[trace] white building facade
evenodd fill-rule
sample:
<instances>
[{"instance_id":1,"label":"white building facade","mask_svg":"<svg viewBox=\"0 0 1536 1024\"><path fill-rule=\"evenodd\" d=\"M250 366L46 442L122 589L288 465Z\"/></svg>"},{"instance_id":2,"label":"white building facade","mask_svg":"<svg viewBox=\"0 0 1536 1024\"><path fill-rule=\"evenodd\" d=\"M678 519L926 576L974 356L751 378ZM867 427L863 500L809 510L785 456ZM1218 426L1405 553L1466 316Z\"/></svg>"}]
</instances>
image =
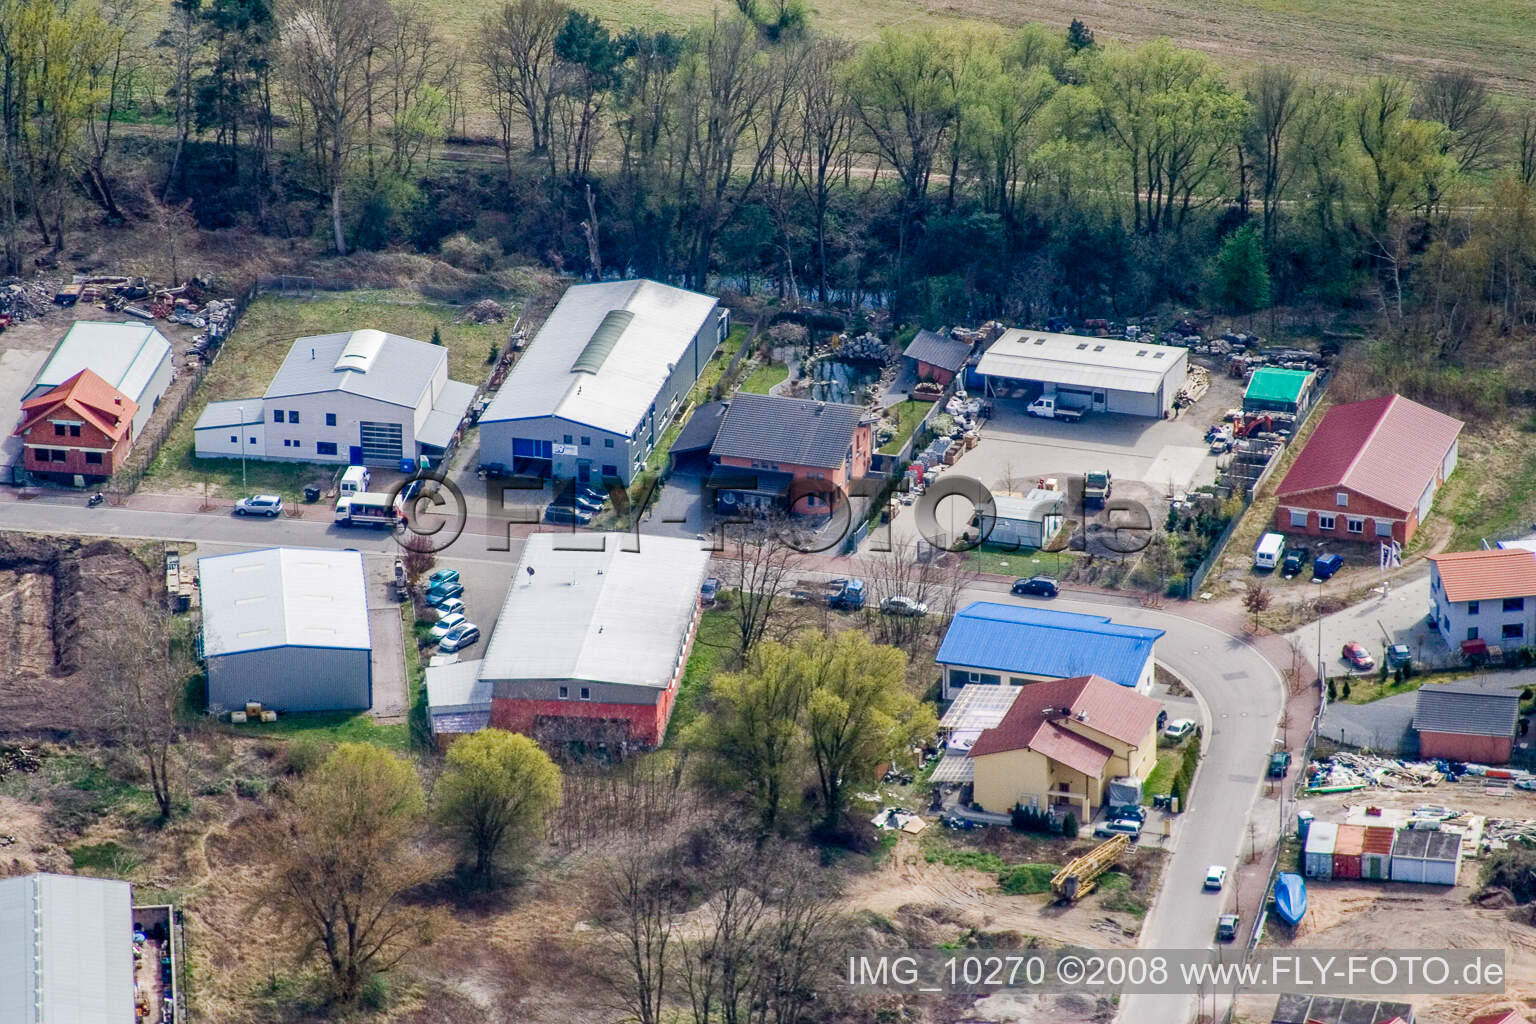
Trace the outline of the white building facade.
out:
<instances>
[{"instance_id":1,"label":"white building facade","mask_svg":"<svg viewBox=\"0 0 1536 1024\"><path fill-rule=\"evenodd\" d=\"M297 339L263 397L209 403L194 428L197 457L252 458L351 465L396 466L403 460L440 459L452 445L476 388L448 378L448 349L381 331L367 330Z\"/></svg>"}]
</instances>

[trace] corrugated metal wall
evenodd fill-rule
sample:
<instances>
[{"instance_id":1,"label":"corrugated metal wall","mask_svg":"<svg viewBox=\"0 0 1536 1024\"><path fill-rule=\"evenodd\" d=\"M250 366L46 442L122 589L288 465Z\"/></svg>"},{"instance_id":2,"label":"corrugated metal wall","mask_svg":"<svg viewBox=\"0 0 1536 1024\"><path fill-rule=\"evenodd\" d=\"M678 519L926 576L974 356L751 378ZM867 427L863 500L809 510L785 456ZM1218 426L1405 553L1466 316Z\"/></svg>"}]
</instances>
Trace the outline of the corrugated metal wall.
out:
<instances>
[{"instance_id":1,"label":"corrugated metal wall","mask_svg":"<svg viewBox=\"0 0 1536 1024\"><path fill-rule=\"evenodd\" d=\"M209 658L209 703L228 710L242 708L250 700L281 712L341 710L365 710L371 706L371 661L369 651L325 649L292 646Z\"/></svg>"}]
</instances>

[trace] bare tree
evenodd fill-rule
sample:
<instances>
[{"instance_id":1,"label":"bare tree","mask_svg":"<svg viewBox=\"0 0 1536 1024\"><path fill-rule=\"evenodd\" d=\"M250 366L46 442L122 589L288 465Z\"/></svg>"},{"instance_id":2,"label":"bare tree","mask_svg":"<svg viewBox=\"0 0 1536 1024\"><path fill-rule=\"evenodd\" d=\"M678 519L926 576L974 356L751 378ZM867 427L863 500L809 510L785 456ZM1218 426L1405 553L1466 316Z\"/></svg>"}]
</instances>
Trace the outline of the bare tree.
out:
<instances>
[{"instance_id":1,"label":"bare tree","mask_svg":"<svg viewBox=\"0 0 1536 1024\"><path fill-rule=\"evenodd\" d=\"M315 163L329 200L335 251L342 256L348 251L343 222L342 195L372 103L370 64L379 42L379 26L389 23L388 10L382 0L296 0L283 24L282 40L287 82L299 105L309 111Z\"/></svg>"},{"instance_id":2,"label":"bare tree","mask_svg":"<svg viewBox=\"0 0 1536 1024\"><path fill-rule=\"evenodd\" d=\"M1479 171L1492 169L1501 161L1510 133L1510 125L1481 78L1468 70L1438 71L1422 87L1413 105L1412 116L1442 124L1451 132L1447 147L1462 171Z\"/></svg>"},{"instance_id":3,"label":"bare tree","mask_svg":"<svg viewBox=\"0 0 1536 1024\"><path fill-rule=\"evenodd\" d=\"M83 650L82 667L102 682L102 725L142 759L149 777L151 789L162 823L171 817L176 799L172 779L176 747L181 729L178 719L188 680L195 669L188 636L173 636L177 626L183 626L156 602L122 602L111 629L89 634Z\"/></svg>"},{"instance_id":4,"label":"bare tree","mask_svg":"<svg viewBox=\"0 0 1536 1024\"><path fill-rule=\"evenodd\" d=\"M785 516L772 516L754 520L730 522L722 526L724 549L716 559L723 564L722 586L735 591L731 608L737 624L738 655L743 657L764 637L776 610L788 597L804 559L803 549L794 542L798 530Z\"/></svg>"},{"instance_id":5,"label":"bare tree","mask_svg":"<svg viewBox=\"0 0 1536 1024\"><path fill-rule=\"evenodd\" d=\"M828 296L827 233L828 209L838 167L850 151L857 120L842 69L854 51L850 42L831 38L813 39L796 80L796 101L800 132L787 134L790 171L812 207L815 235L817 298L825 303Z\"/></svg>"},{"instance_id":6,"label":"bare tree","mask_svg":"<svg viewBox=\"0 0 1536 1024\"><path fill-rule=\"evenodd\" d=\"M1518 180L1526 187L1536 186L1536 107L1527 107L1521 114L1516 133L1517 156L1516 169Z\"/></svg>"},{"instance_id":7,"label":"bare tree","mask_svg":"<svg viewBox=\"0 0 1536 1024\"><path fill-rule=\"evenodd\" d=\"M621 1009L637 1024L660 1024L667 996L668 972L677 957L674 941L675 916L682 908L675 861L668 840L669 828L649 837L635 836L622 843L601 870L593 891L600 903L597 921L623 968L616 968L612 981Z\"/></svg>"},{"instance_id":8,"label":"bare tree","mask_svg":"<svg viewBox=\"0 0 1536 1024\"><path fill-rule=\"evenodd\" d=\"M1291 157L1289 141L1292 126L1302 106L1304 90L1299 73L1291 66L1266 65L1247 77L1245 85L1251 111L1245 147L1257 155L1260 197L1263 216L1263 235L1266 246L1273 244L1277 210L1298 165Z\"/></svg>"},{"instance_id":9,"label":"bare tree","mask_svg":"<svg viewBox=\"0 0 1536 1024\"><path fill-rule=\"evenodd\" d=\"M863 568L869 592L869 607L874 635L880 642L901 648L914 658L945 626L956 609L961 593L975 578L958 553L938 552L925 559L918 557L918 545L913 539L894 540L889 551L870 553L863 558ZM909 597L927 606L927 614L919 617L879 614L879 608L890 597Z\"/></svg>"},{"instance_id":10,"label":"bare tree","mask_svg":"<svg viewBox=\"0 0 1536 1024\"><path fill-rule=\"evenodd\" d=\"M533 153L543 153L550 143L555 87L555 41L571 10L562 0L512 0L484 20L475 60L483 75L486 90L501 131L504 155L510 172L514 125L520 121L528 127Z\"/></svg>"},{"instance_id":11,"label":"bare tree","mask_svg":"<svg viewBox=\"0 0 1536 1024\"><path fill-rule=\"evenodd\" d=\"M1251 617L1253 631L1258 629L1260 615L1270 607L1271 596L1268 590L1259 579L1250 579L1246 582L1242 601L1245 609Z\"/></svg>"}]
</instances>

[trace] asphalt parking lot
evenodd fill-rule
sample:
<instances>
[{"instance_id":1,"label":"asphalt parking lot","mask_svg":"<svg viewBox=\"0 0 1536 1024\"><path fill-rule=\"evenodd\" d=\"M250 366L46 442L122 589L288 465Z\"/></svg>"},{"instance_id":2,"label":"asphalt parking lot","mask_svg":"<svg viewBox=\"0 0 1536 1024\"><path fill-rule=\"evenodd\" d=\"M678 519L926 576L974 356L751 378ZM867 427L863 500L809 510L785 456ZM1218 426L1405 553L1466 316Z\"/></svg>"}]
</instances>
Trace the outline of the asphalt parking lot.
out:
<instances>
[{"instance_id":1,"label":"asphalt parking lot","mask_svg":"<svg viewBox=\"0 0 1536 1024\"><path fill-rule=\"evenodd\" d=\"M1241 404L1242 382L1212 373L1211 387L1199 402L1174 419L1160 420L1117 414L1090 414L1077 423L1041 419L1025 414L1023 400L999 400L993 417L982 426L980 442L946 472L962 474L982 482L993 494L1025 493L1043 479L1056 478L1064 488L1068 477L1106 469L1114 480L1113 497L1138 501L1148 509L1154 526L1161 524L1171 497L1215 481L1217 462L1204 438L1206 429L1230 408ZM971 513L971 503L958 497L944 500L936 511L940 529L955 535L962 531ZM915 536L915 516L899 516L892 531Z\"/></svg>"}]
</instances>

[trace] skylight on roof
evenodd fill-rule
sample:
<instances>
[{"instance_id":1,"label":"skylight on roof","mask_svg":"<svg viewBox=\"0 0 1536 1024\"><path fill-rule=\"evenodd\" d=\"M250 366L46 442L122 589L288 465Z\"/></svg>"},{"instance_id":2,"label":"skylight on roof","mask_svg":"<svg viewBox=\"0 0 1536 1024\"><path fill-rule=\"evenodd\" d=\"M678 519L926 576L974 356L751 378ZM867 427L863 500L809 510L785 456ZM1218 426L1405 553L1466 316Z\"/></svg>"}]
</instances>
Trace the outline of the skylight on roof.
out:
<instances>
[{"instance_id":1,"label":"skylight on roof","mask_svg":"<svg viewBox=\"0 0 1536 1024\"><path fill-rule=\"evenodd\" d=\"M1086 343L1081 343L1076 346L1076 350L1080 351L1084 350L1088 348L1088 344Z\"/></svg>"},{"instance_id":2,"label":"skylight on roof","mask_svg":"<svg viewBox=\"0 0 1536 1024\"><path fill-rule=\"evenodd\" d=\"M1033 343L1038 346L1042 346L1046 344L1046 339L1042 337L1043 338L1037 338Z\"/></svg>"},{"instance_id":3,"label":"skylight on roof","mask_svg":"<svg viewBox=\"0 0 1536 1024\"><path fill-rule=\"evenodd\" d=\"M1101 352L1105 349L1104 345L1101 344L1094 346L1093 352Z\"/></svg>"},{"instance_id":4,"label":"skylight on roof","mask_svg":"<svg viewBox=\"0 0 1536 1024\"><path fill-rule=\"evenodd\" d=\"M1148 349L1139 349L1136 354L1137 357L1145 357L1148 353Z\"/></svg>"},{"instance_id":5,"label":"skylight on roof","mask_svg":"<svg viewBox=\"0 0 1536 1024\"><path fill-rule=\"evenodd\" d=\"M1165 353L1160 351L1161 352L1154 353L1153 356L1154 359L1161 359L1165 357Z\"/></svg>"}]
</instances>

